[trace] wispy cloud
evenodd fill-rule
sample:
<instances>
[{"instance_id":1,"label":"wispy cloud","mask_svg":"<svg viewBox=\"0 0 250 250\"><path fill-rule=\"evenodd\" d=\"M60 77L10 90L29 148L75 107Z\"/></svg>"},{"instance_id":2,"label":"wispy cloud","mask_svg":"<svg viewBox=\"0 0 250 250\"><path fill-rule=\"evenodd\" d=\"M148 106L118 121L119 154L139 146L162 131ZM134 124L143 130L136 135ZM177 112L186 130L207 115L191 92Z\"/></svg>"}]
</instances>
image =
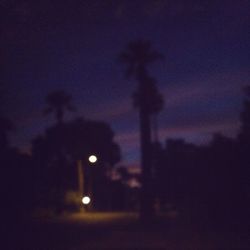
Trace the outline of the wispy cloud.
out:
<instances>
[{"instance_id":1,"label":"wispy cloud","mask_svg":"<svg viewBox=\"0 0 250 250\"><path fill-rule=\"evenodd\" d=\"M204 122L185 123L185 120L183 120L183 123L178 125L174 124L170 124L167 126L159 128L159 131L158 131L160 139L163 141L168 138L175 137L189 137L192 135L197 134L210 135L215 132L223 132L230 136L230 132L232 136L236 134L239 127L239 122L233 122L229 120L208 121ZM115 139L118 143L124 147L131 149L139 148L139 131L128 131L128 132L117 134Z\"/></svg>"},{"instance_id":2,"label":"wispy cloud","mask_svg":"<svg viewBox=\"0 0 250 250\"><path fill-rule=\"evenodd\" d=\"M219 122L212 121L214 122L199 123L180 126L170 126L163 128L159 129L159 134L161 138L173 137L184 137L188 135L189 134L207 134L207 135L211 134L215 132L223 132L227 134L228 136L228 132L232 132L233 134L231 135L235 135L237 132L238 127L239 129L239 122L232 123L231 121L217 121Z\"/></svg>"},{"instance_id":3,"label":"wispy cloud","mask_svg":"<svg viewBox=\"0 0 250 250\"><path fill-rule=\"evenodd\" d=\"M242 87L248 84L249 74L247 69L236 72L227 72L219 74L200 76L186 80L182 82L178 82L172 85L160 89L164 97L165 104L164 106L164 110L170 110L180 106L184 106L188 103L203 102L216 99L221 99L222 103L226 97L234 97L239 99L239 96L243 96ZM105 103L96 104L86 110L81 109L83 114L94 119L101 119L113 121L127 115L133 111L132 100L131 96L127 96L122 99L118 99L110 100Z\"/></svg>"},{"instance_id":4,"label":"wispy cloud","mask_svg":"<svg viewBox=\"0 0 250 250\"><path fill-rule=\"evenodd\" d=\"M223 74L216 74L208 76L200 76L167 86L161 91L165 98L165 103L164 110L159 115L159 136L162 141L170 137L182 137L195 142L200 142L198 138L208 138L213 132L220 131L227 135L232 136L236 134L239 127L239 112L241 108L241 100L243 97L242 87L248 84L249 73L245 70L237 72L227 72ZM129 125L125 128L124 123L124 119L131 120L131 114L135 113L132 104L130 96L126 96L122 99L113 99L98 103L91 106L79 106L76 115L81 115L88 119L103 120L115 126L115 140L121 147L124 155L124 159L128 159L133 153L138 155L139 145L140 140L139 135L139 131ZM40 112L34 112L25 115L19 118L18 123L21 129L25 128L26 134L28 130L32 131L32 126L35 126L45 119ZM28 137L24 134L23 138Z\"/></svg>"},{"instance_id":5,"label":"wispy cloud","mask_svg":"<svg viewBox=\"0 0 250 250\"><path fill-rule=\"evenodd\" d=\"M185 106L187 103L210 100L214 98L225 98L229 96L234 96L238 98L241 94L243 97L242 87L248 84L249 74L247 70L236 72L227 72L223 74L216 74L208 76L203 76L197 77L173 84L174 85L167 86L160 90L164 97L165 102L164 109L168 110L173 109L178 106ZM81 115L87 118L96 119L103 119L111 122L125 116L133 111L132 100L131 96L126 96L122 99L116 99L104 101L86 106L84 105L77 107L76 115ZM34 120L45 119L42 114L42 110L26 114L23 116L18 118L18 122L24 125L32 123Z\"/></svg>"},{"instance_id":6,"label":"wispy cloud","mask_svg":"<svg viewBox=\"0 0 250 250\"><path fill-rule=\"evenodd\" d=\"M74 116L82 116L88 119L92 119L110 121L116 120L132 111L133 109L131 102L131 98L128 97L121 100L115 100L107 101L103 103L99 103L87 106L83 106L77 107L77 111L70 114L66 112L66 118ZM43 115L43 111L42 109L38 111L37 110L27 113L21 116L17 114L14 118L16 123L17 123L18 127L29 126L38 121L44 121L53 120L53 113L49 116Z\"/></svg>"},{"instance_id":7,"label":"wispy cloud","mask_svg":"<svg viewBox=\"0 0 250 250\"><path fill-rule=\"evenodd\" d=\"M172 108L179 105L183 105L190 101L205 101L212 98L224 98L228 96L234 96L238 98L242 93L242 87L249 84L249 73L248 69L244 69L236 72L227 72L219 74L215 74L207 76L199 76L194 78L188 79L182 82L174 84L175 85L165 87L162 91L165 98L165 108Z\"/></svg>"}]
</instances>

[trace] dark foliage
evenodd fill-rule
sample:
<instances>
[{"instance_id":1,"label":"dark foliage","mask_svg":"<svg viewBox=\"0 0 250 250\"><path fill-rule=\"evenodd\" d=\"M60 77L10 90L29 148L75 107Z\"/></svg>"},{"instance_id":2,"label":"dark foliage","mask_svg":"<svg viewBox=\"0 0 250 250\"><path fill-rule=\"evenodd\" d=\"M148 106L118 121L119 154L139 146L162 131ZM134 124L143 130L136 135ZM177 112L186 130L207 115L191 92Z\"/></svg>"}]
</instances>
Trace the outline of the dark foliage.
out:
<instances>
[{"instance_id":1,"label":"dark foliage","mask_svg":"<svg viewBox=\"0 0 250 250\"><path fill-rule=\"evenodd\" d=\"M120 160L120 150L118 145L113 140L114 135L110 127L105 122L89 121L81 119L77 119L75 120L54 126L46 130L45 134L34 139L32 148L33 162L36 169L37 177L37 193L39 194L37 202L42 202L46 203L39 205L52 204L53 206L53 201L57 202L63 199L65 191L69 189L77 189L77 160L82 160L84 167L88 164L88 158L92 153L98 157L98 162L95 167L85 167L86 176L90 175L94 178L92 181L98 184L99 189L94 191L96 195L101 196L100 192L107 186L106 173L112 166Z\"/></svg>"},{"instance_id":2,"label":"dark foliage","mask_svg":"<svg viewBox=\"0 0 250 250\"><path fill-rule=\"evenodd\" d=\"M249 104L249 96L244 102L243 111L241 114L241 127L238 138L234 139L226 137L219 133L214 134L212 139L208 146L198 146L186 143L183 139L168 139L165 148L159 151L157 155L158 161L156 172L156 190L157 196L160 200L162 209L170 204L174 204L180 213L200 222L204 222L208 225L225 225L238 226L249 225L250 197L250 170L249 172L250 161L249 118L250 113Z\"/></svg>"},{"instance_id":3,"label":"dark foliage","mask_svg":"<svg viewBox=\"0 0 250 250\"><path fill-rule=\"evenodd\" d=\"M75 111L75 107L71 104L71 101L72 97L64 91L62 90L58 90L60 91L55 91L48 94L46 98L47 107L46 108L44 111L44 114L55 113L56 120L59 125L61 122L62 124L65 113L66 110L71 111Z\"/></svg>"}]
</instances>

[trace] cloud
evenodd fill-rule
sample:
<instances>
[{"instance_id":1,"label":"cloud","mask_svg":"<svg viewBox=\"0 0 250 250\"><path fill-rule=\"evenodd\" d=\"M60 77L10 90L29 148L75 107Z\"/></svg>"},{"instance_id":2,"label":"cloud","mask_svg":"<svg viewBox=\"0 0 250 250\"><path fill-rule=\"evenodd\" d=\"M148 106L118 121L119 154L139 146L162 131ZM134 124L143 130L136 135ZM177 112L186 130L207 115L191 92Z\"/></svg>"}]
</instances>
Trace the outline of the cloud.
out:
<instances>
[{"instance_id":1,"label":"cloud","mask_svg":"<svg viewBox=\"0 0 250 250\"><path fill-rule=\"evenodd\" d=\"M230 116L234 116L235 120L240 108L241 96L243 96L242 87L247 84L248 74L245 69L237 72L228 72L206 76L199 76L188 79L182 82L177 82L173 85L167 86L163 88L162 92L165 102L163 111L159 115L161 122L176 125L178 126L178 123L188 123L204 122L219 117L219 119L226 119ZM86 118L102 120L106 121L112 124L118 124L116 127L124 123L124 118L128 120L135 111L132 105L132 101L131 96L127 96L122 99L114 99L102 103L92 104L92 106L85 107L80 107L78 110L81 115ZM124 138L124 143L128 143L129 137L125 140Z\"/></svg>"},{"instance_id":2,"label":"cloud","mask_svg":"<svg viewBox=\"0 0 250 250\"><path fill-rule=\"evenodd\" d=\"M159 90L163 93L165 103L163 112L168 112L172 110L173 114L176 107L185 107L193 103L198 103L220 99L223 103L223 99L230 97L239 99L239 96L243 96L242 87L248 84L249 74L247 70L244 69L237 72L228 72L206 76L200 76L185 80L181 82L177 82L169 86L165 86ZM116 121L134 112L131 95L125 97L122 99L115 99L102 102L97 102L94 104L87 106L85 104L77 108L76 115L81 115L87 118L110 121ZM41 111L34 111L19 117L18 122L23 125L31 124L34 120L43 119Z\"/></svg>"},{"instance_id":3,"label":"cloud","mask_svg":"<svg viewBox=\"0 0 250 250\"><path fill-rule=\"evenodd\" d=\"M206 76L199 76L188 79L182 82L177 82L172 85L165 86L162 92L165 98L165 104L164 109L159 115L159 136L162 142L167 138L172 137L182 137L189 141L198 143L207 142L213 132L220 131L229 136L235 136L239 127L239 114L243 97L242 87L247 84L248 72L244 69L237 72L228 72ZM139 154L140 140L139 131L135 129L134 124L138 122L132 114L138 113L133 109L131 98L128 94L122 99L113 99L98 103L91 106L79 106L76 114L72 114L73 116L81 115L87 119L92 119L103 120L109 123L114 129L115 135L115 141L121 146L125 161L135 161ZM20 127L20 134L19 138L22 137L22 141L27 140L27 134L33 134L37 133L38 129L31 133L33 126L37 128L42 132L42 124L48 124L48 120L52 120L51 116L47 120L39 112L30 113L24 115L18 119L17 128Z\"/></svg>"},{"instance_id":4,"label":"cloud","mask_svg":"<svg viewBox=\"0 0 250 250\"><path fill-rule=\"evenodd\" d=\"M231 137L235 137L237 133L239 126L239 122L232 122L229 118L229 120L209 120L201 122L185 123L185 119L182 124L170 124L167 126L160 128L158 132L159 138L163 144L167 138L182 138L189 142L197 144L207 144L210 140L212 134L216 132L220 132L227 136ZM124 133L120 133L116 135L115 140L122 148L124 163L131 165L134 161L134 165L139 165L139 158L140 142L139 131L128 131Z\"/></svg>"},{"instance_id":5,"label":"cloud","mask_svg":"<svg viewBox=\"0 0 250 250\"><path fill-rule=\"evenodd\" d=\"M161 138L172 137L172 136L176 137L177 136L181 137L186 136L190 134L204 134L208 135L218 131L223 133L223 132L227 133L229 131L234 131L234 136L239 126L239 122L232 123L232 121L210 121L205 122L201 122L192 124L185 124L177 126L176 125L168 126L159 130L159 134Z\"/></svg>"},{"instance_id":6,"label":"cloud","mask_svg":"<svg viewBox=\"0 0 250 250\"><path fill-rule=\"evenodd\" d=\"M225 135L231 137L235 137L238 131L240 125L239 121L234 119L234 117L230 117L223 119L219 119L214 116L214 119L198 120L200 119L194 120L186 121L182 118L182 122L165 124L165 126L162 124L158 131L158 136L163 144L167 138L182 138L189 142L197 144L205 144L209 142L213 133L220 132ZM135 161L135 159L139 157L140 143L140 138L139 131L127 131L127 132L116 134L115 140L118 144L122 146L122 150L125 161Z\"/></svg>"},{"instance_id":7,"label":"cloud","mask_svg":"<svg viewBox=\"0 0 250 250\"><path fill-rule=\"evenodd\" d=\"M178 82L171 86L164 87L162 92L165 99L165 108L169 109L180 105L184 105L189 102L200 101L205 101L210 100L216 98L220 98L222 99L228 96L235 96L237 99L242 93L242 88L249 83L249 76L248 69L243 69L236 72L226 72L219 74L207 75L203 76L199 76L189 79L183 80L182 82Z\"/></svg>"},{"instance_id":8,"label":"cloud","mask_svg":"<svg viewBox=\"0 0 250 250\"><path fill-rule=\"evenodd\" d=\"M134 110L131 103L131 98L128 97L121 100L114 100L102 103L97 103L97 105L87 106L83 106L77 107L77 111L72 113L66 112L65 114L65 118L68 119L72 116L77 116L81 115L87 119L94 119L99 120L112 121L118 119ZM53 114L47 116L43 115L43 110L42 108L39 110L34 110L30 112L26 113L21 116L17 114L14 115L15 121L19 127L33 126L31 125L39 121L44 121L48 122L48 120L53 120Z\"/></svg>"},{"instance_id":9,"label":"cloud","mask_svg":"<svg viewBox=\"0 0 250 250\"><path fill-rule=\"evenodd\" d=\"M161 140L165 140L168 137L190 137L190 135L198 134L199 135L203 134L204 135L209 135L217 131L226 133L230 132L235 134L236 133L240 123L230 120L232 119L224 120L215 120L217 119L211 120L207 119L206 121L198 121L198 122L194 120L193 122L182 120L182 123L174 124L170 124L166 126L160 126L158 133ZM129 148L125 151L131 151L131 149L139 148L140 139L139 135L139 131L129 131L117 134L114 140L125 148Z\"/></svg>"}]
</instances>

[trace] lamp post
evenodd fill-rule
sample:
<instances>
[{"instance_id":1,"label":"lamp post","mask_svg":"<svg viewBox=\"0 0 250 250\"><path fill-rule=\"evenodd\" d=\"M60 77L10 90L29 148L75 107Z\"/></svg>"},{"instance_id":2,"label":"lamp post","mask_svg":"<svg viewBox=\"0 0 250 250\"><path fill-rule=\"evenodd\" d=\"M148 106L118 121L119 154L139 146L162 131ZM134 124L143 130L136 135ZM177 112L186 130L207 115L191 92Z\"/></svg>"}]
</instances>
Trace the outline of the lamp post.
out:
<instances>
[{"instance_id":1,"label":"lamp post","mask_svg":"<svg viewBox=\"0 0 250 250\"><path fill-rule=\"evenodd\" d=\"M85 206L89 204L91 202L92 194L92 187L93 183L92 179L92 175L90 176L89 177L88 189L87 191L89 195L89 196L86 195L85 186L86 188L85 182L86 180L85 175L86 173L84 167L85 169L85 167L82 160L78 160L77 162L78 176L78 191L80 196L82 200L82 202ZM98 160L96 155L90 155L88 158L88 162L92 164L96 163L97 161Z\"/></svg>"}]
</instances>

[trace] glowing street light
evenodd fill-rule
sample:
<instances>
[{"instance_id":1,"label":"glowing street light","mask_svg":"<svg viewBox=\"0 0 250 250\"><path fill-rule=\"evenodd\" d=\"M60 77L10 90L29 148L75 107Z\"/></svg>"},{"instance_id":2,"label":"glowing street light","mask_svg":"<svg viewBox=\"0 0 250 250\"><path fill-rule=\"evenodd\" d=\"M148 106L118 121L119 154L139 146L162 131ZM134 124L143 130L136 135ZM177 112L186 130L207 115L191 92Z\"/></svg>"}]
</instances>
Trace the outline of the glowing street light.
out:
<instances>
[{"instance_id":1,"label":"glowing street light","mask_svg":"<svg viewBox=\"0 0 250 250\"><path fill-rule=\"evenodd\" d=\"M92 198L92 193L93 179L92 174L90 169L89 171L85 168L88 167L83 165L83 159L82 161L81 159L77 161L78 173L78 186L80 197L84 197L81 200L84 205L87 207L84 208L88 209L86 208L90 209L87 205L91 202L91 200L89 196L84 196L85 192L85 188L87 188L88 195L89 194ZM98 159L96 155L90 155L88 158L88 162L94 165L94 163L96 163ZM85 183L85 171L86 169L87 179L88 177L88 182ZM87 183L87 187L86 185ZM86 158L85 159L86 161Z\"/></svg>"},{"instance_id":2,"label":"glowing street light","mask_svg":"<svg viewBox=\"0 0 250 250\"><path fill-rule=\"evenodd\" d=\"M82 203L85 205L88 205L91 201L90 197L86 196L85 195L82 199Z\"/></svg>"},{"instance_id":3,"label":"glowing street light","mask_svg":"<svg viewBox=\"0 0 250 250\"><path fill-rule=\"evenodd\" d=\"M85 177L84 168L82 160L78 160L77 162L78 174L78 182L79 192L82 196L84 193L84 184L85 180L84 182ZM91 155L88 157L88 161L93 164L97 162L97 156L93 155Z\"/></svg>"},{"instance_id":4,"label":"glowing street light","mask_svg":"<svg viewBox=\"0 0 250 250\"><path fill-rule=\"evenodd\" d=\"M97 161L97 157L95 155L91 155L91 157L90 155L88 159L90 163L96 163Z\"/></svg>"}]
</instances>

